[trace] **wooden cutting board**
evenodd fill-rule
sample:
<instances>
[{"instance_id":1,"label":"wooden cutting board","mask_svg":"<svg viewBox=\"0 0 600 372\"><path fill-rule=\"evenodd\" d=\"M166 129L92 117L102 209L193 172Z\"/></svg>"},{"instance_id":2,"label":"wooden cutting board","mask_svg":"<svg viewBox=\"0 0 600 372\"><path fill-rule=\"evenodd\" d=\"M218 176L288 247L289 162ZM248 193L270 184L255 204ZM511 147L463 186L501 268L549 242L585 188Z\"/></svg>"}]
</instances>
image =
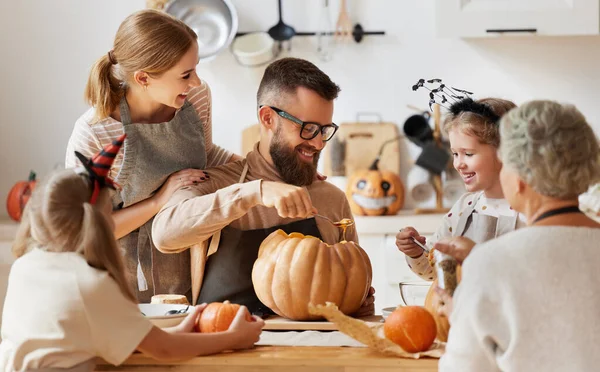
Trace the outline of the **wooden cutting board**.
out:
<instances>
[{"instance_id":1,"label":"wooden cutting board","mask_svg":"<svg viewBox=\"0 0 600 372\"><path fill-rule=\"evenodd\" d=\"M358 169L368 169L377 156L380 148L385 141L393 139L399 135L399 129L395 123L387 122L350 122L346 123L342 123L335 136L345 144L345 154L344 159L345 175L349 177ZM399 139L386 145L383 151L379 164L380 169L388 170L398 174L400 171L400 150ZM328 176L332 175L332 156L331 151L334 146L326 146L322 156L324 169L323 173Z\"/></svg>"},{"instance_id":2,"label":"wooden cutting board","mask_svg":"<svg viewBox=\"0 0 600 372\"><path fill-rule=\"evenodd\" d=\"M273 316L265 319L265 325L263 329L269 331L273 331L277 330L282 331L305 331L309 330L322 331L334 331L338 330L337 326L333 323L325 320L319 321L296 321L277 316ZM366 322L379 323L384 320L381 315L373 315L371 316L357 318Z\"/></svg>"}]
</instances>

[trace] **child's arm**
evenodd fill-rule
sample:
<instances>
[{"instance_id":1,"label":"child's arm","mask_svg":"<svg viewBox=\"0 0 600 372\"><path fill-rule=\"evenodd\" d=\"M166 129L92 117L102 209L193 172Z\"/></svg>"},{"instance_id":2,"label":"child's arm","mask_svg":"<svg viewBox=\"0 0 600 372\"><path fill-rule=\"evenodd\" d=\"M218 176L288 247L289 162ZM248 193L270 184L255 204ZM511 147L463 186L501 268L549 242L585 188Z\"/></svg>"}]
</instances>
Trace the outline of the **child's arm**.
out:
<instances>
[{"instance_id":1,"label":"child's arm","mask_svg":"<svg viewBox=\"0 0 600 372\"><path fill-rule=\"evenodd\" d=\"M426 252L410 238L413 237L422 244L426 244L426 239L422 236L412 227L405 227L400 230L396 237L396 244L399 250L405 254L408 266L412 271L424 280L432 281L435 278L433 269L429 264Z\"/></svg>"},{"instance_id":2,"label":"child's arm","mask_svg":"<svg viewBox=\"0 0 600 372\"><path fill-rule=\"evenodd\" d=\"M262 319L254 317L252 322L245 321L245 314L248 310L242 305L228 330L224 332L214 333L194 333L193 328L204 306L197 306L185 319L179 326L163 330L157 327L153 328L138 346L138 350L158 360L178 360L190 358L197 356L213 354L228 350L251 348L258 340L264 324Z\"/></svg>"},{"instance_id":3,"label":"child's arm","mask_svg":"<svg viewBox=\"0 0 600 372\"><path fill-rule=\"evenodd\" d=\"M433 281L436 277L435 271L430 264L428 256L418 245L409 240L411 236L420 241L420 243L425 244L431 249L437 241L445 237L452 236L452 222L451 217L455 211L460 209L459 202L453 206L450 212L443 217L442 223L438 228L430 241L426 241L425 237L421 236L413 227L406 227L401 230L396 237L396 244L399 250L405 254L407 263L410 269L421 278L428 281Z\"/></svg>"},{"instance_id":4,"label":"child's arm","mask_svg":"<svg viewBox=\"0 0 600 372\"><path fill-rule=\"evenodd\" d=\"M407 263L413 272L423 279L429 281L433 281L437 276L433 267L431 266L428 255L425 253L417 258L413 258L406 256ZM431 240L426 242L428 247L432 249L436 242L443 238L452 236L451 225L451 221L448 214L443 217L442 224L438 227Z\"/></svg>"},{"instance_id":5,"label":"child's arm","mask_svg":"<svg viewBox=\"0 0 600 372\"><path fill-rule=\"evenodd\" d=\"M406 255L406 260L408 265L410 269L422 279L428 281L433 281L436 277L435 271L430 264L427 254L423 254L417 258L412 258Z\"/></svg>"}]
</instances>

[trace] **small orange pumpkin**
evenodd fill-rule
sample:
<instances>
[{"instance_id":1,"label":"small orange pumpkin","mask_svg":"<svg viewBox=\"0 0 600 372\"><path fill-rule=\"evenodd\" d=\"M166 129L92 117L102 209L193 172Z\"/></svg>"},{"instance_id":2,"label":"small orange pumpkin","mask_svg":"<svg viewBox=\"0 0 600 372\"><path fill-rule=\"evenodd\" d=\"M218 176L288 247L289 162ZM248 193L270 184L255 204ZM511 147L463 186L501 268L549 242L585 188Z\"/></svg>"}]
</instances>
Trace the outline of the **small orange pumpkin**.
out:
<instances>
[{"instance_id":1,"label":"small orange pumpkin","mask_svg":"<svg viewBox=\"0 0 600 372\"><path fill-rule=\"evenodd\" d=\"M269 235L262 243L259 249L258 257L253 266L252 279L255 292L260 301L280 316L295 320L314 320L323 318L309 314L308 305L324 305L328 302L335 303L341 312L348 315L358 311L368 294L372 278L372 267L368 256L358 244L344 241L331 245L324 243L318 238L297 233L287 234L282 230L277 230Z\"/></svg>"},{"instance_id":2,"label":"small orange pumpkin","mask_svg":"<svg viewBox=\"0 0 600 372\"><path fill-rule=\"evenodd\" d=\"M360 215L373 216L384 215L394 215L403 207L405 194L403 182L397 174L389 171L379 169L378 166L379 159L376 159L369 169L358 170L349 178L346 189L346 195L350 205L353 215Z\"/></svg>"},{"instance_id":3,"label":"small orange pumpkin","mask_svg":"<svg viewBox=\"0 0 600 372\"><path fill-rule=\"evenodd\" d=\"M436 324L432 314L421 306L400 306L389 315L384 324L384 331L385 337L398 345L407 352L414 353L428 350L433 343L436 337Z\"/></svg>"},{"instance_id":4,"label":"small orange pumpkin","mask_svg":"<svg viewBox=\"0 0 600 372\"><path fill-rule=\"evenodd\" d=\"M10 190L7 197L6 206L9 217L15 221L20 222L24 208L29 199L36 184L36 172L31 171L27 181L19 181Z\"/></svg>"},{"instance_id":5,"label":"small orange pumpkin","mask_svg":"<svg viewBox=\"0 0 600 372\"><path fill-rule=\"evenodd\" d=\"M240 305L227 302L222 303L216 302L208 304L201 314L196 324L196 332L208 333L223 332L228 330L240 307ZM246 311L245 317L248 322L253 321L252 316Z\"/></svg>"},{"instance_id":6,"label":"small orange pumpkin","mask_svg":"<svg viewBox=\"0 0 600 372\"><path fill-rule=\"evenodd\" d=\"M425 301L424 307L432 314L436 323L437 331L437 339L443 342L447 342L450 328L450 325L447 317L438 313L440 305L440 299L438 295L435 290L438 284L438 280L435 279L432 284L426 296ZM460 282L461 276L461 267L460 264L457 268L457 277Z\"/></svg>"}]
</instances>

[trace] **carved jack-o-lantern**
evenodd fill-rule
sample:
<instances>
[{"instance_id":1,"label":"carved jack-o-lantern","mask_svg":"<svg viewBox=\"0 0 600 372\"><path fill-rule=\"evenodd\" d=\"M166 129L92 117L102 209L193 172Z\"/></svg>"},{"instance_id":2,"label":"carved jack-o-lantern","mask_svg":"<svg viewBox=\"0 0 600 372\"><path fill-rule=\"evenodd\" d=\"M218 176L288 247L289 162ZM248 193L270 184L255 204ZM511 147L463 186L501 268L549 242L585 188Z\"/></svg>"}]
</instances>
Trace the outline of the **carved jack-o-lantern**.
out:
<instances>
[{"instance_id":1,"label":"carved jack-o-lantern","mask_svg":"<svg viewBox=\"0 0 600 372\"><path fill-rule=\"evenodd\" d=\"M403 207L405 191L404 186L399 176L392 172L378 169L378 159L376 159L369 169L358 170L349 178L346 189L346 195L349 201L353 214L358 215L376 216L377 215L394 215Z\"/></svg>"}]
</instances>

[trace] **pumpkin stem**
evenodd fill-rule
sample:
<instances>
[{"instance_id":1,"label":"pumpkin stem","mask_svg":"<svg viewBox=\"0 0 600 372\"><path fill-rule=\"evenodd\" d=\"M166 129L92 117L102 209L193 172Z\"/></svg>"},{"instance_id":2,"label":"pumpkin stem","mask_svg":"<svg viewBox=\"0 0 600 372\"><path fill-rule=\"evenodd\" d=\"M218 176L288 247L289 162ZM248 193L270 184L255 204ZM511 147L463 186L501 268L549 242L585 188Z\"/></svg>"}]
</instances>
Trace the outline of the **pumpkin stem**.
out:
<instances>
[{"instance_id":1,"label":"pumpkin stem","mask_svg":"<svg viewBox=\"0 0 600 372\"><path fill-rule=\"evenodd\" d=\"M28 181L31 182L36 180L36 173L32 170L31 169L29 176Z\"/></svg>"},{"instance_id":2,"label":"pumpkin stem","mask_svg":"<svg viewBox=\"0 0 600 372\"><path fill-rule=\"evenodd\" d=\"M379 171L378 164L380 160L379 156L377 156L369 168L369 170L375 171Z\"/></svg>"}]
</instances>

